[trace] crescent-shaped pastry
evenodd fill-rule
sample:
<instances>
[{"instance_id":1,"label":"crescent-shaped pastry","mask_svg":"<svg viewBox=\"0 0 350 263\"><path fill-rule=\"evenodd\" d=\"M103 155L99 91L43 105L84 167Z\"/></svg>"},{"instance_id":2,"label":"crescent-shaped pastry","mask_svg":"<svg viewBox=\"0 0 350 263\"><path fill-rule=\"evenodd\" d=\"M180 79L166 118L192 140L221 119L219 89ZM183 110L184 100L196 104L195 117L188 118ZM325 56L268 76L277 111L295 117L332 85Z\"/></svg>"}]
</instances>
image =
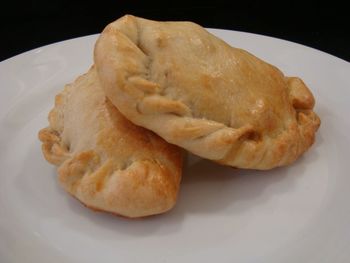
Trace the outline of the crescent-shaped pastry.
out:
<instances>
[{"instance_id":1,"label":"crescent-shaped pastry","mask_svg":"<svg viewBox=\"0 0 350 263\"><path fill-rule=\"evenodd\" d=\"M241 49L233 48L198 25L190 22L158 22L127 15L110 24L104 29L95 46L94 59L101 82L107 96L126 118L136 124L153 131L169 142L180 146L197 155L228 165L242 168L267 169L292 163L313 144L316 132L320 124L319 118L312 110L315 102L312 94L300 78L292 77L285 77L280 70Z\"/></svg>"},{"instance_id":2,"label":"crescent-shaped pastry","mask_svg":"<svg viewBox=\"0 0 350 263\"><path fill-rule=\"evenodd\" d=\"M39 137L42 142L42 150L47 161L58 166L59 180L63 188L88 207L98 210L106 211L127 217L140 217L162 213L170 209L175 205L181 177L182 161L182 154L179 148L166 142L152 132L133 124L123 117L120 113L105 96L99 82L96 71L93 66L86 75L81 76L72 84L66 86L63 92L56 96L55 106L49 115L49 126L39 132Z\"/></svg>"}]
</instances>

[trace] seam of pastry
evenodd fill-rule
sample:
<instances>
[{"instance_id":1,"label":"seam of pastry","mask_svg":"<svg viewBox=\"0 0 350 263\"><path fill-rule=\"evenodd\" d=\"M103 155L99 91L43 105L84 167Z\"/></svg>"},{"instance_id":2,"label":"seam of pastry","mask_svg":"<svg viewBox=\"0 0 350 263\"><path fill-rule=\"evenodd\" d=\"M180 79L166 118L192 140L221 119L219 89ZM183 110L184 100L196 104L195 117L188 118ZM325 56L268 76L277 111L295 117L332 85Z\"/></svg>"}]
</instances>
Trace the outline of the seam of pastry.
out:
<instances>
[{"instance_id":1,"label":"seam of pastry","mask_svg":"<svg viewBox=\"0 0 350 263\"><path fill-rule=\"evenodd\" d=\"M104 106L93 103L92 107L96 107L94 114L88 118L96 118L94 124L99 132L89 139L98 143L96 150L88 149L82 152L75 149L66 149L62 137L68 123L62 123L62 133L52 128L45 128L39 132L39 139L43 142L44 155L58 166L60 184L69 192L87 206L92 206L98 209L131 217L136 217L162 213L172 208L175 203L181 175L181 151L175 146L168 144L151 132L136 126L124 118L108 99L100 99ZM76 114L80 111L66 112L67 103L72 104L76 107L82 107L74 103L80 101L71 97L71 89L79 89L74 94L89 102L89 97L82 91L92 85L99 85L93 77L98 75L91 69L88 73L76 79L72 85L67 85L60 95L53 111L58 113L50 120L50 126L61 129L56 123L62 121L66 114ZM115 192L110 186L110 182L117 183L115 180L119 175L125 176L122 182L127 188L134 178L146 184L140 188L137 198L132 192L125 192L125 189L119 189L117 184L115 189L122 192ZM128 148L131 143L131 148L142 147L136 151L128 153L119 160L115 159L112 166L109 159L115 156L113 145L118 145L122 150L123 145ZM100 96L98 92L89 93L89 96ZM61 151L67 151L67 155L62 158ZM70 134L66 133L67 139L71 139ZM99 141L99 136L107 141ZM125 203L125 199L129 197L129 203ZM83 133L76 138L80 140ZM142 175L148 177L142 179ZM84 122L84 119L78 121Z\"/></svg>"},{"instance_id":2,"label":"seam of pastry","mask_svg":"<svg viewBox=\"0 0 350 263\"><path fill-rule=\"evenodd\" d=\"M265 150L268 151L264 153L261 160L255 160L260 165L268 154L267 152L270 151L270 155L277 155L273 158L275 158L276 165L280 165L281 158L283 160L282 154L289 155L284 144L290 135L288 129L289 124L289 119L284 120L284 115L278 114L272 110L271 113L276 120L283 125L273 134L269 134L265 136L265 140L268 136L271 140L274 140L273 144L275 144L272 148ZM221 139L218 137L213 138L216 131L206 133L205 131L202 135L197 137L189 134L182 134L181 140L173 134L175 127L170 125L168 129L171 132L167 133L161 133L164 132L160 129L156 131L162 136L170 142L178 144L186 140L190 141L186 145L192 145L196 143L199 145L198 141L204 141L207 139L211 141ZM160 116L162 120L165 120L169 123L175 123L175 122L179 123L178 127L179 126L183 125L185 114L175 111L175 115L170 109L176 107L176 104L170 105L169 103L166 107L164 103L164 108L169 107L169 109L162 110L161 104L159 110L155 110L152 115L152 117ZM149 128L153 127L146 125L149 121L150 117L141 109L142 107L136 103L135 113L139 115L137 118L132 118L134 113L130 115L127 114L128 117L137 124ZM204 129L211 128L203 122L194 123L196 120L200 120L207 119L204 114L202 118L198 118L198 116L202 117L201 114L197 113L193 107L192 103L185 102L184 105L189 108L192 113L192 117L185 117L193 121L194 125L198 125L198 129ZM156 94L167 99L171 101L182 103L167 92L164 92L170 84L166 81L166 87L161 87L160 91L156 91ZM267 69L272 72L271 76L267 76L267 77L277 81L284 82L284 80L279 80L279 78L283 78L283 74L275 67L270 65L270 68ZM137 21L138 33L138 38L142 37L140 35L141 29L140 21L147 21L134 17L132 18ZM142 52L148 56L152 60L148 66L148 70L152 69L153 58L151 54L144 49ZM232 129L224 123L218 122L212 119L207 118L212 122L225 126L219 130ZM130 105L135 102L135 98L130 92L128 99ZM232 145L227 144L226 147L226 154L231 151ZM101 52L103 52L97 44L97 58ZM107 34L103 37L108 38L110 32L106 31L101 34ZM152 79L152 74L148 73L150 78L149 80L156 83L156 80ZM138 39L138 42L141 42L138 46L141 50L140 46L142 43L143 39ZM144 94L143 101L151 94ZM280 100L285 100L289 101L289 97L284 97ZM231 140L231 144L235 144L238 142L235 140ZM121 107L121 110L125 115L126 111ZM258 63L262 64L265 63L257 59ZM300 135L295 138L295 140L300 140ZM287 95L291 96L290 90L288 90ZM295 157L289 156L285 156L286 159ZM140 116L145 116L143 121ZM112 102L118 105L118 102L114 101ZM238 129L242 128L244 126L238 126ZM216 160L222 160L219 156ZM270 163L266 165L270 168ZM248 63L254 63L249 60ZM286 85L287 88L292 88L287 85ZM97 63L97 67L99 67L99 63ZM113 84L109 83L108 85L110 86ZM157 123L157 127L161 127ZM194 151L192 147L190 151ZM214 147L211 151L215 151ZM222 149L217 153L222 152ZM117 21L112 23L119 23ZM158 85L162 85L159 82ZM108 89L112 89L109 86ZM249 89L248 92L252 92ZM165 96L161 94L167 94ZM243 53L248 53L244 51ZM286 94L281 94L284 96ZM293 109L290 110L297 111ZM197 150L197 155L199 152ZM238 55L242 56L242 54ZM202 156L205 157L209 156Z\"/></svg>"}]
</instances>

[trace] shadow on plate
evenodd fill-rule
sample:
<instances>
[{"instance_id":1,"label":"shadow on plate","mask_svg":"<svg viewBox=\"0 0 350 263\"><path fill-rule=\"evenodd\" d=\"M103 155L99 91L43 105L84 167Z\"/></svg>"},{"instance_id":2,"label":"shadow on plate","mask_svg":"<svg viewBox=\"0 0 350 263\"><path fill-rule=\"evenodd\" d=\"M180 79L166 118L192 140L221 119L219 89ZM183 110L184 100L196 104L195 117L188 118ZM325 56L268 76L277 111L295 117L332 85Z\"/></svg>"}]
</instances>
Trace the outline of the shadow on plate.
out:
<instances>
[{"instance_id":1,"label":"shadow on plate","mask_svg":"<svg viewBox=\"0 0 350 263\"><path fill-rule=\"evenodd\" d=\"M278 195L292 192L299 177L303 176L306 166L318 159L318 147L321 143L322 138L318 138L317 144L312 148L312 153L302 157L293 165L286 167L278 168L268 171L242 170L220 165L210 161L199 158L190 154L186 158L184 166L184 172L177 204L174 209L164 214L140 219L128 219L117 217L107 213L95 212L86 208L76 200L64 192L59 185L53 168L51 174L38 175L38 162L45 162L40 155L40 151L37 143L33 144L29 152L29 156L35 156L35 162L28 157L28 163L24 165L26 177L17 178L18 191L24 196L20 198L29 204L36 203L33 213L37 213L41 216L60 219L60 224L64 225L69 229L73 229L86 235L108 239L113 239L117 233L127 239L135 236L144 237L155 234L160 235L168 235L179 230L187 217L196 217L213 219L213 224L217 215L234 218L238 214L250 211ZM55 180L57 181L49 184L48 180ZM39 176L43 177L42 184ZM41 190L34 191L34 187Z\"/></svg>"}]
</instances>

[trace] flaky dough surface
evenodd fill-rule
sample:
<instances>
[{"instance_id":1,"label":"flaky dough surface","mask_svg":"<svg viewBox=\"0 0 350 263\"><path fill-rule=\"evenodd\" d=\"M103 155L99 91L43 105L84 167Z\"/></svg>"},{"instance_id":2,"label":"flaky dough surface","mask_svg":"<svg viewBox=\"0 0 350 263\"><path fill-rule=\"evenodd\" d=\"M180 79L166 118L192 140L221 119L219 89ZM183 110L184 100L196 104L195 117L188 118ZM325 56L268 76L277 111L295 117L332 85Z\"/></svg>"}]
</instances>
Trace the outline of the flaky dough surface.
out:
<instances>
[{"instance_id":1,"label":"flaky dough surface","mask_svg":"<svg viewBox=\"0 0 350 263\"><path fill-rule=\"evenodd\" d=\"M58 166L59 180L62 186L70 193L88 207L109 212L128 217L140 217L165 212L175 205L181 177L182 161L181 152L179 148L166 142L152 132L136 126L123 117L120 113L105 96L98 79L95 68L91 68L87 74L81 76L72 84L66 85L65 90L56 96L54 109L49 114L49 126L39 132L39 138L43 142L42 149L45 157L49 162Z\"/></svg>"},{"instance_id":2,"label":"flaky dough surface","mask_svg":"<svg viewBox=\"0 0 350 263\"><path fill-rule=\"evenodd\" d=\"M169 142L176 144L200 156L231 166L243 168L267 169L292 163L313 144L316 132L320 124L318 116L313 112L314 102L313 96L301 79L294 77L285 77L280 70L241 49L233 48L201 27L191 22L157 22L127 15L108 25L101 34L95 46L94 59L101 82L106 94L112 102L132 122L155 132Z\"/></svg>"}]
</instances>

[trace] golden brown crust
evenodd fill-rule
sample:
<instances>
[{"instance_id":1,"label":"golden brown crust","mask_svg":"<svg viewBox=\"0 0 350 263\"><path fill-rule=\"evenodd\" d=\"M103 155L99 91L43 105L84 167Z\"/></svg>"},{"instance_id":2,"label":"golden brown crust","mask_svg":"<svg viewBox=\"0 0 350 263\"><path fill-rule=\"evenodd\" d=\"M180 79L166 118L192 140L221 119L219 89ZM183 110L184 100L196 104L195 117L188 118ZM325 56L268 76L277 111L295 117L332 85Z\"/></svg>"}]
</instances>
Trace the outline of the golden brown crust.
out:
<instances>
[{"instance_id":1,"label":"golden brown crust","mask_svg":"<svg viewBox=\"0 0 350 263\"><path fill-rule=\"evenodd\" d=\"M43 143L42 147L45 158L50 162L58 166L59 180L63 187L86 206L127 217L141 217L164 212L170 209L175 205L181 177L182 159L180 149L167 143L152 132L136 126L123 117L105 96L101 88L95 69L91 68L88 73L80 77L72 84L66 86L63 92L56 96L55 106L49 115L50 126L39 131L39 138Z\"/></svg>"},{"instance_id":2,"label":"golden brown crust","mask_svg":"<svg viewBox=\"0 0 350 263\"><path fill-rule=\"evenodd\" d=\"M320 120L312 110L314 105L314 98L304 83L299 78L285 77L280 70L243 50L231 47L199 26L189 22L157 22L131 16L124 16L106 27L95 44L94 59L101 82L107 96L129 120L138 125L152 130L169 142L180 146L200 156L220 163L242 168L267 169L291 163L311 146L314 140L315 134L320 124Z\"/></svg>"}]
</instances>

